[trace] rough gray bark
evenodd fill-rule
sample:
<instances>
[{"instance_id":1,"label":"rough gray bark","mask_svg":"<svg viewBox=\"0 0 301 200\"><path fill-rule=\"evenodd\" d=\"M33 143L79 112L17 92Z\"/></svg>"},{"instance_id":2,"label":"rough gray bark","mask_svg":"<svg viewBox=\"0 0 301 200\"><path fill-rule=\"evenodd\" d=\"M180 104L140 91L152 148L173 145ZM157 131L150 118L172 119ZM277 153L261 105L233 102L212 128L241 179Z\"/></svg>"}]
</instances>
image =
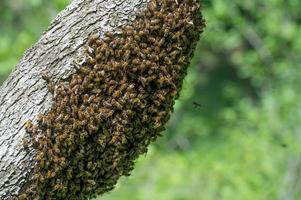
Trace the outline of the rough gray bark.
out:
<instances>
[{"instance_id":1,"label":"rough gray bark","mask_svg":"<svg viewBox=\"0 0 301 200\"><path fill-rule=\"evenodd\" d=\"M54 82L66 78L76 70L75 64L79 59L84 49L84 45L88 37L92 33L98 33L102 36L106 31L111 31L115 32L119 26L128 24L135 19L135 13L145 8L149 0L74 0L70 5L57 16L51 24L48 30L44 33L39 41L26 52L14 71L0 89L0 192L0 199L3 200L9 199L12 195L17 195L23 186L31 179L34 163L34 157L35 153L34 149L25 150L21 142L26 133L24 126L25 122L30 119L34 122L38 114L47 112L51 105L51 96L41 75L43 72L49 75Z\"/></svg>"}]
</instances>

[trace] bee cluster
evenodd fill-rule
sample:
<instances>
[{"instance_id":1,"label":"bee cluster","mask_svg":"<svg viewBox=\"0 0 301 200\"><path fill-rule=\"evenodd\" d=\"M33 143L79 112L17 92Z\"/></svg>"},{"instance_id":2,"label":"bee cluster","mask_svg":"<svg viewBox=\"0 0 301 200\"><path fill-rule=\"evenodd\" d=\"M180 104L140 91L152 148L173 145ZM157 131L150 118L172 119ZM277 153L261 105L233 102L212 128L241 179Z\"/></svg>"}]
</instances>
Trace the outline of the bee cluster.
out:
<instances>
[{"instance_id":1,"label":"bee cluster","mask_svg":"<svg viewBox=\"0 0 301 200\"><path fill-rule=\"evenodd\" d=\"M56 199L87 199L113 189L119 177L130 175L137 157L147 152L147 146L159 136L173 109L174 102L178 97L190 58L205 24L200 13L198 0L152 0L145 11L139 13L132 24L121 28L119 34L107 33L102 39L96 35L91 36L87 42L86 60L81 65L76 74L57 84L53 90L53 104L48 113L39 116L37 126L30 121L26 123L26 128L31 137L30 143L36 150L34 176L31 183L17 199L51 200ZM29 141L24 141L27 146Z\"/></svg>"}]
</instances>

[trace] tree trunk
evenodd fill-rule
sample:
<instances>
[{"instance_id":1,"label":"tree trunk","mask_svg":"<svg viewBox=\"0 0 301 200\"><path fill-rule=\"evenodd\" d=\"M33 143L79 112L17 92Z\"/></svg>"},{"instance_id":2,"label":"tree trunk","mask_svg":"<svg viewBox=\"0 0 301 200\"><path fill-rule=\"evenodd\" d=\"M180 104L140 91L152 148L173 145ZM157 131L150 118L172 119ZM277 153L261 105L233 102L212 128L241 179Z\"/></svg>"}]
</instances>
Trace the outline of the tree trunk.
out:
<instances>
[{"instance_id":1,"label":"tree trunk","mask_svg":"<svg viewBox=\"0 0 301 200\"><path fill-rule=\"evenodd\" d=\"M79 57L82 53L84 49L84 45L89 35L96 32L102 36L105 32L110 31L116 32L117 27L127 24L134 20L136 13L146 7L148 0L75 0L55 18L46 32L42 36L40 40L26 52L15 70L0 88L0 195L0 199L5 200L19 194L21 189L31 178L33 170L35 150L32 148L25 150L22 144L22 139L26 133L24 123L28 120L36 121L35 117L40 113L44 113L51 107L51 95L48 91L46 82L42 78L42 74L46 73L50 77L52 81L57 83L58 81L66 78L76 70L76 62L81 62L73 58L81 59Z\"/></svg>"}]
</instances>

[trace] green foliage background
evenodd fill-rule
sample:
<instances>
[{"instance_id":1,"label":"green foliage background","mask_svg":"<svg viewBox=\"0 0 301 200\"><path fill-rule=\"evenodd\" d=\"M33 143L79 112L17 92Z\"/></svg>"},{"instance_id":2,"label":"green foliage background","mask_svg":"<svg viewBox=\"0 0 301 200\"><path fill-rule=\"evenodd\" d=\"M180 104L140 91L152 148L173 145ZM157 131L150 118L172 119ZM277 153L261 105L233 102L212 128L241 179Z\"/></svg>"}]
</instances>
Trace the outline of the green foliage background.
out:
<instances>
[{"instance_id":1,"label":"green foliage background","mask_svg":"<svg viewBox=\"0 0 301 200\"><path fill-rule=\"evenodd\" d=\"M97 199L110 200L249 200L301 199L301 103L301 1L297 0L255 0L251 1L231 0L203 0L203 13L207 21L207 28L200 41L183 87L182 95L176 104L174 113L167 126L168 128L163 137L150 147L149 153L137 160L137 166L130 177L122 179L115 190ZM24 51L37 41L40 35L47 27L56 14L68 4L68 0L0 0L0 82L3 82L21 57ZM195 107L196 102L201 107Z\"/></svg>"}]
</instances>

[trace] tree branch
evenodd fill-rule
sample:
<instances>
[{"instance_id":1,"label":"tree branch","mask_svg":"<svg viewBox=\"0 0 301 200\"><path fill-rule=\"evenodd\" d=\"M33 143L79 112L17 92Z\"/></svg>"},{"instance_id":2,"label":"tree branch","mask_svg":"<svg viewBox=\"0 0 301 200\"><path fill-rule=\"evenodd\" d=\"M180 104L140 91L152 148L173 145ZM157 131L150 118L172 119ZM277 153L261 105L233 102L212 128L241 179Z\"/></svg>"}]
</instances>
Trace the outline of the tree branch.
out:
<instances>
[{"instance_id":1,"label":"tree branch","mask_svg":"<svg viewBox=\"0 0 301 200\"><path fill-rule=\"evenodd\" d=\"M80 58L84 49L84 45L88 37L92 33L98 33L102 36L107 31L116 31L118 27L129 23L135 19L135 14L139 11L146 7L149 0L75 0L55 18L46 32L42 36L40 40L26 52L15 70L0 88L0 195L0 199L6 200L15 195L19 194L20 190L32 175L34 163L33 157L35 152L31 147L29 151L25 151L21 141L25 134L24 123L30 119L34 122L36 121L35 117L40 113L44 113L51 107L51 94L48 92L46 83L41 76L42 73L47 73L54 83L62 79L66 78L77 70L74 66L77 61L73 58Z\"/></svg>"}]
</instances>

